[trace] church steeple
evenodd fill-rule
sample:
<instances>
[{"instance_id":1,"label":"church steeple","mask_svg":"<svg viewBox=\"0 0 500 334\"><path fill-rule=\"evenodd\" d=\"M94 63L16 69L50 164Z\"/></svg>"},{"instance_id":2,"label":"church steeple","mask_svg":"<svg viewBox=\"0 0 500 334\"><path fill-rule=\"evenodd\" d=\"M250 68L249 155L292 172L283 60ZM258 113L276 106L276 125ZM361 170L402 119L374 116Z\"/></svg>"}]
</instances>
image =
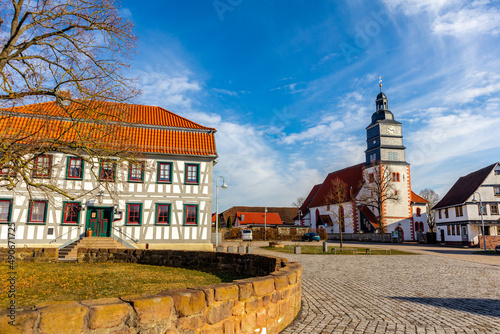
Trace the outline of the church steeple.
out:
<instances>
[{"instance_id":1,"label":"church steeple","mask_svg":"<svg viewBox=\"0 0 500 334\"><path fill-rule=\"evenodd\" d=\"M366 159L366 166L373 163L394 164L407 164L405 160L405 148L403 145L402 124L394 119L394 115L388 108L388 100L386 96L382 91L382 84L379 80L380 92L377 96L376 101L376 109L372 116L371 124L367 128L367 150L365 151Z\"/></svg>"}]
</instances>

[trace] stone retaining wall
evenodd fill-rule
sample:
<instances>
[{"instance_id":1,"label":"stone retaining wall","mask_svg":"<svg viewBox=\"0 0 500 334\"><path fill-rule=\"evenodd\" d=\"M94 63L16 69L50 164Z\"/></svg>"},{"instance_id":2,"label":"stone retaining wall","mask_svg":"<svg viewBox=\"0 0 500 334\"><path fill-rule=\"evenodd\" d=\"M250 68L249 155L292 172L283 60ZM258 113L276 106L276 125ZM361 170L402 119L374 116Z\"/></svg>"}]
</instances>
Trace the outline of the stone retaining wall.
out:
<instances>
[{"instance_id":1,"label":"stone retaining wall","mask_svg":"<svg viewBox=\"0 0 500 334\"><path fill-rule=\"evenodd\" d=\"M16 261L23 262L58 262L58 248L26 248L20 247L13 250L8 249L10 248L0 248L0 263L4 263L8 261L9 258L9 254L14 253Z\"/></svg>"},{"instance_id":2,"label":"stone retaining wall","mask_svg":"<svg viewBox=\"0 0 500 334\"><path fill-rule=\"evenodd\" d=\"M0 333L116 333L163 333L170 334L193 333L205 334L218 333L278 333L292 322L300 309L301 301L302 266L280 258L248 254L151 250L111 250L79 249L78 260L84 262L133 262L147 264L190 267L201 269L207 265L224 270L229 269L236 273L245 273L250 274L261 273L265 276L251 278L196 288L168 290L151 296L108 298L78 302L51 302L38 305L32 310L17 311L15 327L8 325L10 315L5 311L0 312Z\"/></svg>"},{"instance_id":3,"label":"stone retaining wall","mask_svg":"<svg viewBox=\"0 0 500 334\"><path fill-rule=\"evenodd\" d=\"M391 237L391 233L343 233L341 238L345 241L359 241L380 242L390 243L393 242ZM328 233L328 240L340 240L340 233ZM398 242L402 242L402 238L399 238Z\"/></svg>"},{"instance_id":4,"label":"stone retaining wall","mask_svg":"<svg viewBox=\"0 0 500 334\"><path fill-rule=\"evenodd\" d=\"M486 247L488 249L495 249L496 244L497 245L500 245L500 236L496 235L495 236L491 235L485 235ZM479 238L479 247L480 249L484 249L483 243L483 239L482 235L479 235L478 240Z\"/></svg>"}]
</instances>

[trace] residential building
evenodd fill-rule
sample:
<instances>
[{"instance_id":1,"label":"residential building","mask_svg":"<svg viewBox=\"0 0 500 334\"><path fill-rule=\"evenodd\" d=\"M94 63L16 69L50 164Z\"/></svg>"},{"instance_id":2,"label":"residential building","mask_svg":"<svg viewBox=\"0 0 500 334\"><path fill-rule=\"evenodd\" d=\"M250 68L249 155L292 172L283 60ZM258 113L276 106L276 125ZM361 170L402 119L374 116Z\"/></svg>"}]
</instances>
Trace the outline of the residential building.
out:
<instances>
[{"instance_id":1,"label":"residential building","mask_svg":"<svg viewBox=\"0 0 500 334\"><path fill-rule=\"evenodd\" d=\"M462 245L475 246L482 243L482 220L483 220L485 231L485 236L492 239L497 238L500 245L500 217L499 213L500 203L500 165L498 162L459 178L446 194L433 208L437 230L437 240L442 243L454 245ZM479 204L481 199L482 207Z\"/></svg>"},{"instance_id":2,"label":"residential building","mask_svg":"<svg viewBox=\"0 0 500 334\"><path fill-rule=\"evenodd\" d=\"M376 98L376 109L367 128L367 145L364 162L329 174L322 183L314 186L300 209L300 217L296 217L296 224L316 228L325 228L328 233L339 233L341 228L345 233L373 233L382 230L388 232L397 231L404 240L417 240L420 234L427 231L426 200L415 194L411 189L411 180L410 165L406 161L403 137L402 124L394 119L394 115L388 108L388 100L385 94L381 91ZM385 197L389 195L392 199L384 201L381 206L383 228L378 220L378 208L367 203L376 198L374 190L377 185ZM338 181L343 185L342 196L338 196Z\"/></svg>"},{"instance_id":3,"label":"residential building","mask_svg":"<svg viewBox=\"0 0 500 334\"><path fill-rule=\"evenodd\" d=\"M110 237L137 248L212 250L211 237L212 172L217 155L215 147L215 129L200 125L160 107L118 103L104 102L98 107L111 114L118 109L126 112L127 118L115 125L115 141L109 145L123 145L136 153L136 157L128 162L118 163L113 156L98 160L93 158L88 159L57 151L49 152L34 159L35 168L34 172L42 183L59 185L74 201L58 193L49 194L35 189L30 196L25 185L21 183L13 189L0 188L0 241L3 246L7 243L9 223L15 223L15 241L18 247L61 247L84 236L87 230L92 230L93 236ZM37 115L44 116L46 136L60 136L58 129L71 127L71 122L81 122L83 128L93 120L64 119L60 104L54 102L23 106L1 111L5 117L0 122L1 128L30 128L40 120Z\"/></svg>"},{"instance_id":4,"label":"residential building","mask_svg":"<svg viewBox=\"0 0 500 334\"><path fill-rule=\"evenodd\" d=\"M234 227L263 227L265 226L270 227L274 227L280 225L284 225L278 213L250 212L237 212Z\"/></svg>"},{"instance_id":5,"label":"residential building","mask_svg":"<svg viewBox=\"0 0 500 334\"><path fill-rule=\"evenodd\" d=\"M261 207L239 206L235 206L230 208L219 214L219 219L221 226L226 227L229 220L231 220L232 225L234 226L234 223L237 217L238 212L259 213L263 213L267 210L267 214L274 213L278 214L283 224L294 225L294 218L297 214L298 208L294 207ZM213 218L213 222L215 223L215 218Z\"/></svg>"}]
</instances>

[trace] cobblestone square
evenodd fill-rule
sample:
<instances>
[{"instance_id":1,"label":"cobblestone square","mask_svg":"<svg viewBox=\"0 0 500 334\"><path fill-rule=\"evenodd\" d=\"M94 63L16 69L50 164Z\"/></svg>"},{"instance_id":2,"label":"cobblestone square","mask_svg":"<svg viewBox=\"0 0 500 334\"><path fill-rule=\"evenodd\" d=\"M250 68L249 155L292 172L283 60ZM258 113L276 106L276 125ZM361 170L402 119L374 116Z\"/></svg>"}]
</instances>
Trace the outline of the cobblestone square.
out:
<instances>
[{"instance_id":1,"label":"cobblestone square","mask_svg":"<svg viewBox=\"0 0 500 334\"><path fill-rule=\"evenodd\" d=\"M286 254L290 260L300 262L303 266L303 304L301 312L292 324L281 333L297 333L500 333L500 266L490 265L432 255L382 256L342 256L300 255Z\"/></svg>"}]
</instances>

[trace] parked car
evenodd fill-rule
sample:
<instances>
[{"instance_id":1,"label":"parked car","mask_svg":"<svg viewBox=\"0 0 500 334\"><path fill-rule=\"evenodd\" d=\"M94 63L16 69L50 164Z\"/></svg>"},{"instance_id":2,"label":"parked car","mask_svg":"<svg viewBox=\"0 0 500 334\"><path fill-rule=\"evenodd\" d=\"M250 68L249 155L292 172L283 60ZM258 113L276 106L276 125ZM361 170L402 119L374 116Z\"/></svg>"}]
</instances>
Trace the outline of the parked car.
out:
<instances>
[{"instance_id":1,"label":"parked car","mask_svg":"<svg viewBox=\"0 0 500 334\"><path fill-rule=\"evenodd\" d=\"M498 254L500 254L500 244L498 245L496 245L495 248L495 252Z\"/></svg>"},{"instance_id":2,"label":"parked car","mask_svg":"<svg viewBox=\"0 0 500 334\"><path fill-rule=\"evenodd\" d=\"M312 232L308 232L302 236L302 240L305 241L312 241L314 240L319 242L320 240L320 236L316 233Z\"/></svg>"},{"instance_id":3,"label":"parked car","mask_svg":"<svg viewBox=\"0 0 500 334\"><path fill-rule=\"evenodd\" d=\"M241 232L241 236L242 240L247 241L251 241L253 240L253 236L252 231L247 229L243 229Z\"/></svg>"}]
</instances>

